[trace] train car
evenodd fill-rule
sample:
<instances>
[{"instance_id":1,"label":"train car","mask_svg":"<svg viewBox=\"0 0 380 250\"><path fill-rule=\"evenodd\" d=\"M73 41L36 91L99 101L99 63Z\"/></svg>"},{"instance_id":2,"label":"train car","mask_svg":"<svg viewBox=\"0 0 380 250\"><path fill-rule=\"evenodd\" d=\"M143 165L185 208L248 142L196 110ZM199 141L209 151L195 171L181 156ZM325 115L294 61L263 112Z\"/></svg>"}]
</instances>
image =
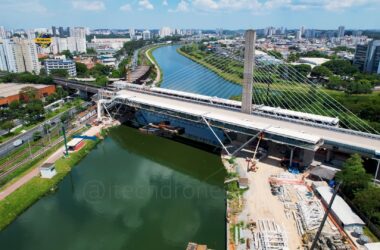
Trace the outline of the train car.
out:
<instances>
[{"instance_id":1,"label":"train car","mask_svg":"<svg viewBox=\"0 0 380 250\"><path fill-rule=\"evenodd\" d=\"M222 98L203 95L164 88L143 86L144 85L131 84L127 84L127 88L133 89L139 91L148 91L153 94L169 96L172 98L186 99L194 102L198 102L211 105L237 110L241 110L241 103L240 101L224 99ZM296 111L285 109L278 107L272 107L261 105L253 105L253 112L258 114L262 114L269 115L273 117L284 118L288 118L305 122L337 127L339 126L339 118L330 117L319 115L312 114Z\"/></svg>"}]
</instances>

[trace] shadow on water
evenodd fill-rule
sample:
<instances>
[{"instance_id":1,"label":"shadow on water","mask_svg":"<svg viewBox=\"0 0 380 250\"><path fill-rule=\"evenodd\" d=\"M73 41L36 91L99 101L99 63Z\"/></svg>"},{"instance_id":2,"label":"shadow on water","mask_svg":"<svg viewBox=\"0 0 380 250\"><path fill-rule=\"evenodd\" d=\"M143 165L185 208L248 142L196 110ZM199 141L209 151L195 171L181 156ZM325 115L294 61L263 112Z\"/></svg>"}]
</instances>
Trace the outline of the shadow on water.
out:
<instances>
[{"instance_id":1,"label":"shadow on water","mask_svg":"<svg viewBox=\"0 0 380 250\"><path fill-rule=\"evenodd\" d=\"M111 129L110 137L122 147L129 151L145 157L153 161L166 166L197 179L218 186L223 186L223 180L226 173L220 158L216 153L209 152L214 150L212 147L207 147L201 144L197 144L188 145L183 143L189 143L189 141L178 142L173 140L153 135L149 135L143 134L136 129L123 125L119 127Z\"/></svg>"}]
</instances>

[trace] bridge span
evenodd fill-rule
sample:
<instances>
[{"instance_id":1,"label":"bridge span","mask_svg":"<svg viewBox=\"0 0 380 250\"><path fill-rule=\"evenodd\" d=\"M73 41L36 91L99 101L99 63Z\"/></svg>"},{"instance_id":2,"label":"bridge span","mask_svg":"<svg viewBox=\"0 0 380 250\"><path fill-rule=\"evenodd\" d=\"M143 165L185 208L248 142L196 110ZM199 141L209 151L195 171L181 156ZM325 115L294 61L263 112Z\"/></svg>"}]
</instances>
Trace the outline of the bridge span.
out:
<instances>
[{"instance_id":1,"label":"bridge span","mask_svg":"<svg viewBox=\"0 0 380 250\"><path fill-rule=\"evenodd\" d=\"M318 127L309 125L252 114L248 114L216 106L201 104L175 98L165 97L137 91L129 90L121 90L113 97L113 102L136 108L164 114L170 116L176 117L180 119L185 119L200 123L206 124L211 128L219 128L225 130L230 130L253 136L263 130L267 139L280 143L296 147L314 151L321 147L338 149L347 153L359 153L367 157L380 159L380 137L374 134L373 137L347 133L331 128Z\"/></svg>"}]
</instances>

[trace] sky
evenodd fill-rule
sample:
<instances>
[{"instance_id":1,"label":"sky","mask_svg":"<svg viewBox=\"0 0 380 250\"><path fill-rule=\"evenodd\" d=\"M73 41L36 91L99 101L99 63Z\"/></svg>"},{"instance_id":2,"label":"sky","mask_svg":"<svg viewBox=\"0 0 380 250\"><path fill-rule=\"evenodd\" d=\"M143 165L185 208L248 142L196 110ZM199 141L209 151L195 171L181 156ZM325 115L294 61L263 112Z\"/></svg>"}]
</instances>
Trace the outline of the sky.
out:
<instances>
[{"instance_id":1,"label":"sky","mask_svg":"<svg viewBox=\"0 0 380 250\"><path fill-rule=\"evenodd\" d=\"M165 26L176 28L213 29L217 28L230 29L264 28L268 26L294 28L300 27L322 29L337 29L338 26L343 25L348 29L380 29L380 0L128 0L0 0L0 25L8 29L28 28L38 28L56 26L83 26L91 28L120 28L153 29Z\"/></svg>"}]
</instances>

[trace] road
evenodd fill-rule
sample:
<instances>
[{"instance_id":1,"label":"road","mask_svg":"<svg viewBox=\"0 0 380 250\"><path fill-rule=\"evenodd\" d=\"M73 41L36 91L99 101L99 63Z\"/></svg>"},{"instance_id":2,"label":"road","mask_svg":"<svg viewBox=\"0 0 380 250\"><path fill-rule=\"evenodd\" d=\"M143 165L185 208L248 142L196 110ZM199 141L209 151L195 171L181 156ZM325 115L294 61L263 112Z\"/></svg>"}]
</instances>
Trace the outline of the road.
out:
<instances>
[{"instance_id":1,"label":"road","mask_svg":"<svg viewBox=\"0 0 380 250\"><path fill-rule=\"evenodd\" d=\"M17 147L13 147L13 142L20 139L26 142L32 139L34 133L38 131L44 133L44 127L43 129L44 124L50 124L53 122L57 124L60 123L60 117L66 112L63 112L44 122L30 129L24 133L20 134L1 144L0 145L0 157L4 156L11 151ZM75 111L75 107L69 110L70 114L74 114L76 110Z\"/></svg>"}]
</instances>

